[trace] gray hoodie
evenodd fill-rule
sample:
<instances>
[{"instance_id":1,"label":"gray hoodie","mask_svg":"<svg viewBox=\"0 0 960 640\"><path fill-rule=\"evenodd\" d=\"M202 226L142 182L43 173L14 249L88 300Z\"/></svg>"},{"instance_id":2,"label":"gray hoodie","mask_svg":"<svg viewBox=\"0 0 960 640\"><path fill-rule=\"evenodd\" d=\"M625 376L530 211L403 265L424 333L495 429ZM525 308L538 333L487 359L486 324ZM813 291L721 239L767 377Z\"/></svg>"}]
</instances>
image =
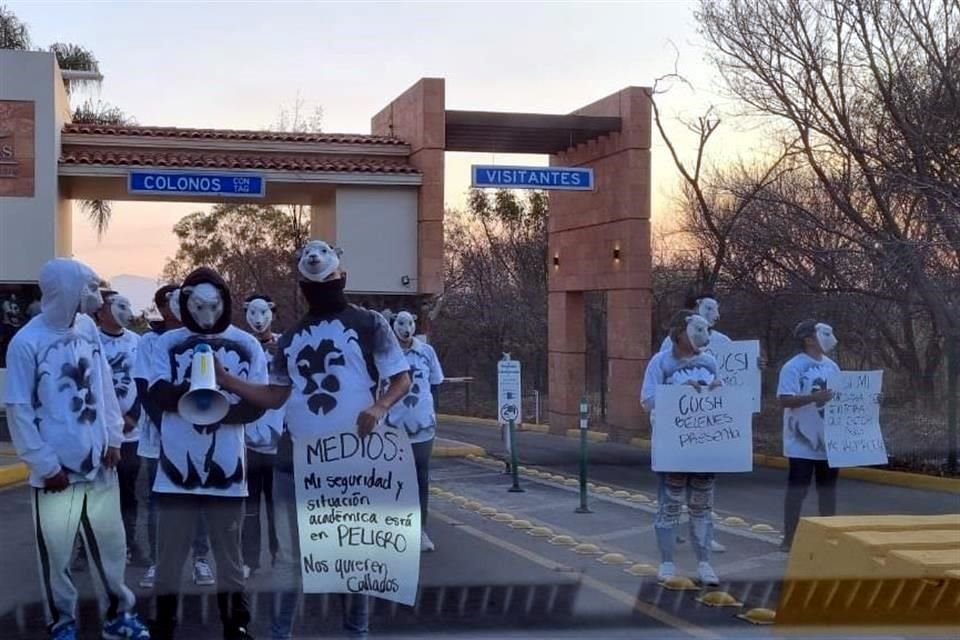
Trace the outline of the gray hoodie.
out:
<instances>
[{"instance_id":1,"label":"gray hoodie","mask_svg":"<svg viewBox=\"0 0 960 640\"><path fill-rule=\"evenodd\" d=\"M30 468L30 484L42 488L45 480L63 470L67 472L71 482L91 481L97 477L107 447L119 447L123 440L123 421L112 383L111 369L104 355L97 328L90 317L78 313L83 296L95 295L96 276L90 268L74 260L60 258L49 261L40 271L39 282L42 294L41 313L29 321L13 338L8 349L5 394L8 421L13 441L19 455Z\"/></svg>"}]
</instances>

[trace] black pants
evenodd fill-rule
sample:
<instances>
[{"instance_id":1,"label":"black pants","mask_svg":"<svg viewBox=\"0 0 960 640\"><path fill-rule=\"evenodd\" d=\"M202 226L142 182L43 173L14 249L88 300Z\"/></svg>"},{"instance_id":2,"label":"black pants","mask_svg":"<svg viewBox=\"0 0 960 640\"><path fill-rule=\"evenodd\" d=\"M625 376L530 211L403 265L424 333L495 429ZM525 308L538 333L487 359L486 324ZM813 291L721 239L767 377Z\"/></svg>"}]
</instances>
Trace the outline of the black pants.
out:
<instances>
[{"instance_id":1,"label":"black pants","mask_svg":"<svg viewBox=\"0 0 960 640\"><path fill-rule=\"evenodd\" d=\"M433 444L433 439L425 442L411 444L415 462L419 494L419 498L421 513L421 526L425 526L428 513L429 487L429 465Z\"/></svg>"},{"instance_id":2,"label":"black pants","mask_svg":"<svg viewBox=\"0 0 960 640\"><path fill-rule=\"evenodd\" d=\"M217 569L217 599L221 620L227 637L239 627L248 627L251 617L244 582L241 553L241 531L243 515L243 498L157 493L156 498L158 513L158 530L159 554L156 578L157 625L154 639L165 640L172 639L176 621L183 566L191 548L198 514L202 512L208 525L210 541Z\"/></svg>"},{"instance_id":3,"label":"black pants","mask_svg":"<svg viewBox=\"0 0 960 640\"><path fill-rule=\"evenodd\" d=\"M279 546L276 529L273 498L273 469L276 456L261 453L247 449L248 495L245 506L245 514L243 530L243 561L252 571L259 569L261 554L261 495L266 507L269 549L271 557L275 559Z\"/></svg>"},{"instance_id":4,"label":"black pants","mask_svg":"<svg viewBox=\"0 0 960 640\"><path fill-rule=\"evenodd\" d=\"M120 502L122 519L126 537L128 550L134 553L139 548L136 542L136 531L138 507L137 490L137 483L141 462L137 452L138 442L124 442L121 446L121 459L117 468L119 483Z\"/></svg>"},{"instance_id":5,"label":"black pants","mask_svg":"<svg viewBox=\"0 0 960 640\"><path fill-rule=\"evenodd\" d=\"M811 479L815 477L817 489L819 516L832 516L836 514L836 485L840 469L830 468L826 460L813 460L797 458L789 458L788 486L785 503L784 522L785 541L792 543L799 521L804 500L808 491Z\"/></svg>"}]
</instances>

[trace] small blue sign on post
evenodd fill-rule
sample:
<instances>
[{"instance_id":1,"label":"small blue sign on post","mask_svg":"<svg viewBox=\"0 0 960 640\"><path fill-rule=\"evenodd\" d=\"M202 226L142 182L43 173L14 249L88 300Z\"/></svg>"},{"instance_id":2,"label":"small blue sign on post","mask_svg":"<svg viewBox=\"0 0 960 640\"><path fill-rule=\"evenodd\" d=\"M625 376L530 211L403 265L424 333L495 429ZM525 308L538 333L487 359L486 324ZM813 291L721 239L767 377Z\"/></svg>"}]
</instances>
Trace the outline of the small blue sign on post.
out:
<instances>
[{"instance_id":1,"label":"small blue sign on post","mask_svg":"<svg viewBox=\"0 0 960 640\"><path fill-rule=\"evenodd\" d=\"M157 171L131 171L128 175L128 193L135 194L168 195L173 196L190 195L232 197L249 197L260 198L264 196L266 181L263 176L249 173L200 173Z\"/></svg>"},{"instance_id":2,"label":"small blue sign on post","mask_svg":"<svg viewBox=\"0 0 960 640\"><path fill-rule=\"evenodd\" d=\"M502 166L494 165L472 165L472 186L480 188L513 188L555 190L575 190L588 191L594 189L594 179L593 168L558 167Z\"/></svg>"}]
</instances>

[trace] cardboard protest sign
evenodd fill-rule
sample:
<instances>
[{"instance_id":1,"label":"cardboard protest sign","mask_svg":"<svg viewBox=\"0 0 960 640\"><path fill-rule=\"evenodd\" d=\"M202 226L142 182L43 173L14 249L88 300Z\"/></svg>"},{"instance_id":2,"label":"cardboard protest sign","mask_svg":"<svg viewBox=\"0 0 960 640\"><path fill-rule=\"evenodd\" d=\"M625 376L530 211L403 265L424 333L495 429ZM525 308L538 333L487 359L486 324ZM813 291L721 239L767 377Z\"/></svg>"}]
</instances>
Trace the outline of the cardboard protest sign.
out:
<instances>
[{"instance_id":1,"label":"cardboard protest sign","mask_svg":"<svg viewBox=\"0 0 960 640\"><path fill-rule=\"evenodd\" d=\"M882 371L859 371L855 372L841 372L832 376L828 382L828 388L834 391L834 398L824 406L825 436L828 462L830 467L847 467L886 464L888 460L880 424L880 406L879 399L882 392Z\"/></svg>"},{"instance_id":2,"label":"cardboard protest sign","mask_svg":"<svg viewBox=\"0 0 960 640\"><path fill-rule=\"evenodd\" d=\"M419 577L421 517L413 454L405 430L380 427L364 440L359 439L354 425L340 432L334 432L314 440L294 441L294 456L302 580L304 593L362 593L410 605L415 602Z\"/></svg>"},{"instance_id":3,"label":"cardboard protest sign","mask_svg":"<svg viewBox=\"0 0 960 640\"><path fill-rule=\"evenodd\" d=\"M708 347L707 351L714 355L719 365L718 377L722 380L726 387L734 387L746 389L751 395L753 412L758 414L761 410L761 372L759 367L760 349L759 340L743 340L730 342Z\"/></svg>"},{"instance_id":4,"label":"cardboard protest sign","mask_svg":"<svg viewBox=\"0 0 960 640\"><path fill-rule=\"evenodd\" d=\"M704 387L699 391L688 385L658 385L656 394L652 446L652 468L658 472L736 472L751 471L753 463L752 446L752 397L743 387L720 387L711 392Z\"/></svg>"}]
</instances>

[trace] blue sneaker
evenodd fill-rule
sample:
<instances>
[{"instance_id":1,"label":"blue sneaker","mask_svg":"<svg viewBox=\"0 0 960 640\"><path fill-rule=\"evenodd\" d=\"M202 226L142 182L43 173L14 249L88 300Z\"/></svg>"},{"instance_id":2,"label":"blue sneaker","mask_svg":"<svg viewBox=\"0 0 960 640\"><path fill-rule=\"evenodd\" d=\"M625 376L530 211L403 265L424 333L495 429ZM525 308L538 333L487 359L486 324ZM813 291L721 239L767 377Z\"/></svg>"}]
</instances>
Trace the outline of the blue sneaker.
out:
<instances>
[{"instance_id":1,"label":"blue sneaker","mask_svg":"<svg viewBox=\"0 0 960 640\"><path fill-rule=\"evenodd\" d=\"M76 631L76 627L72 623L59 628L51 633L51 640L77 640Z\"/></svg>"},{"instance_id":2,"label":"blue sneaker","mask_svg":"<svg viewBox=\"0 0 960 640\"><path fill-rule=\"evenodd\" d=\"M139 619L135 613L126 612L114 619L106 623L103 629L102 636L103 640L150 640L150 635L149 630Z\"/></svg>"}]
</instances>

